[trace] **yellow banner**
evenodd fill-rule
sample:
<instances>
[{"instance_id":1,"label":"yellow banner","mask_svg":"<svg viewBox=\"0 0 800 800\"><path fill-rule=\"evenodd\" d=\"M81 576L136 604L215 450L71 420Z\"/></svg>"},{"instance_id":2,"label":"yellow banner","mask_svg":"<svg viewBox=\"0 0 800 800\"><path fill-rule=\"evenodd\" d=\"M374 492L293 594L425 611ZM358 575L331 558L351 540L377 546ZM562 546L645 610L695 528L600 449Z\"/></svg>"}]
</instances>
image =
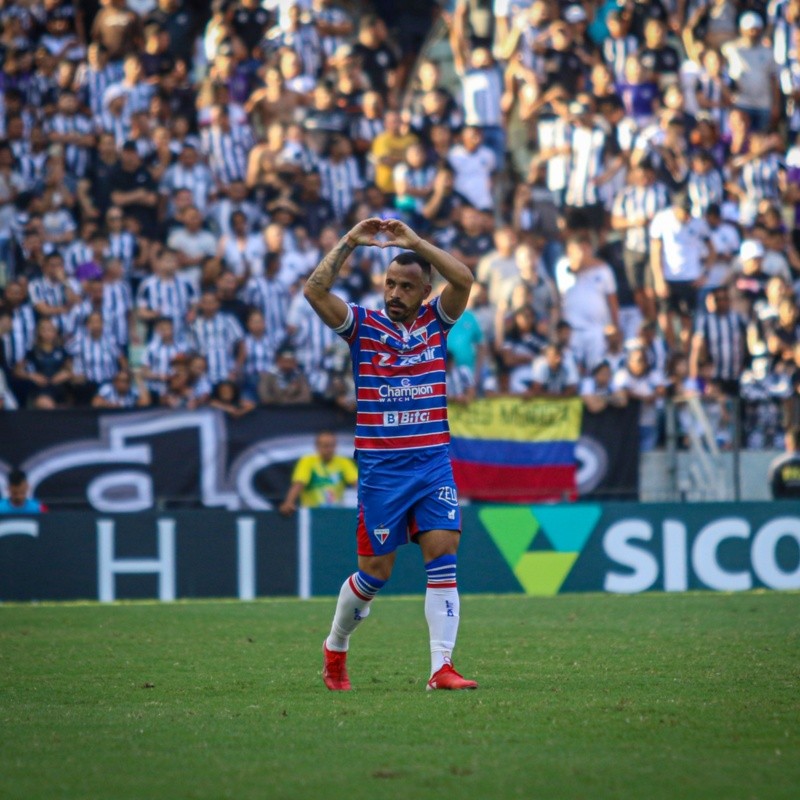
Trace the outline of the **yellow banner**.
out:
<instances>
[{"instance_id":1,"label":"yellow banner","mask_svg":"<svg viewBox=\"0 0 800 800\"><path fill-rule=\"evenodd\" d=\"M449 404L448 409L449 426L453 436L474 439L528 442L575 441L580 437L583 404L579 398L559 399L525 399L510 397L478 399L468 405Z\"/></svg>"}]
</instances>

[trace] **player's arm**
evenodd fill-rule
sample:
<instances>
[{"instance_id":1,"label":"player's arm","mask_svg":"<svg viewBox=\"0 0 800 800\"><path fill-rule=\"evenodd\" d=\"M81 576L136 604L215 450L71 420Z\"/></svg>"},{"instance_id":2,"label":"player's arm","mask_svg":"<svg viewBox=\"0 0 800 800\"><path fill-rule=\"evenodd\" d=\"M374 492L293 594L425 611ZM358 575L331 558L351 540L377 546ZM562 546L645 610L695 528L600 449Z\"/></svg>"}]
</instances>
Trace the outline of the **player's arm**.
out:
<instances>
[{"instance_id":1,"label":"player's arm","mask_svg":"<svg viewBox=\"0 0 800 800\"><path fill-rule=\"evenodd\" d=\"M308 278L304 287L304 295L312 307L325 324L334 329L338 328L347 320L348 306L342 299L330 292L342 267L355 248L360 245L376 245L375 237L380 230L382 221L378 218L370 218L359 223L345 235L319 264Z\"/></svg>"},{"instance_id":2,"label":"player's arm","mask_svg":"<svg viewBox=\"0 0 800 800\"><path fill-rule=\"evenodd\" d=\"M383 230L388 234L391 244L412 250L431 264L448 283L440 295L439 303L442 310L452 321L458 319L466 307L474 277L472 271L462 262L447 252L424 240L409 227L399 220L394 219L383 222Z\"/></svg>"},{"instance_id":3,"label":"player's arm","mask_svg":"<svg viewBox=\"0 0 800 800\"><path fill-rule=\"evenodd\" d=\"M290 515L297 510L299 497L305 488L305 484L301 482L294 482L291 485L284 500L279 507L280 513L284 515Z\"/></svg>"}]
</instances>

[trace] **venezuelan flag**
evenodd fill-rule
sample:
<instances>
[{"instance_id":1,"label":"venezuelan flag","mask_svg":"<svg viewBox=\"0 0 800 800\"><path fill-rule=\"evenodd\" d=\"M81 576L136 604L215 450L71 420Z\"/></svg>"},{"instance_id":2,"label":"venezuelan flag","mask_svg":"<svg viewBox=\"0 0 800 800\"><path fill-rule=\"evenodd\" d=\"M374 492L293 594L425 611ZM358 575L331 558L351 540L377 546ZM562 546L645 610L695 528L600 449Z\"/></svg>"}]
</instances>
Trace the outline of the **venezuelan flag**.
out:
<instances>
[{"instance_id":1,"label":"venezuelan flag","mask_svg":"<svg viewBox=\"0 0 800 800\"><path fill-rule=\"evenodd\" d=\"M582 403L580 399L553 400L549 399L485 398L464 406L452 404L448 409L451 438L450 450L456 482L461 496L475 500L506 502L533 502L551 500L574 499L576 495L576 473L575 446L580 435L582 416Z\"/></svg>"}]
</instances>

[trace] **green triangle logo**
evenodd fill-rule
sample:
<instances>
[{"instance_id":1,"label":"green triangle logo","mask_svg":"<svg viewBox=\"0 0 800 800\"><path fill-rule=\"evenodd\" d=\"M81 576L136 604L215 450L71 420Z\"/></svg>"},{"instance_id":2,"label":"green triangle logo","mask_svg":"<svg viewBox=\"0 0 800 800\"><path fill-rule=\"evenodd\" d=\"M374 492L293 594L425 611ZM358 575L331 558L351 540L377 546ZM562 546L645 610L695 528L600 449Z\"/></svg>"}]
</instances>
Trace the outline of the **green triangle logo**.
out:
<instances>
[{"instance_id":1,"label":"green triangle logo","mask_svg":"<svg viewBox=\"0 0 800 800\"><path fill-rule=\"evenodd\" d=\"M602 513L600 505L548 506L539 505L532 507L532 511L555 550L559 552L581 552L598 522Z\"/></svg>"},{"instance_id":2,"label":"green triangle logo","mask_svg":"<svg viewBox=\"0 0 800 800\"><path fill-rule=\"evenodd\" d=\"M533 506L493 506L479 509L478 517L527 595L550 596L558 593L599 521L602 511L599 505L550 506L537 505ZM530 550L535 540L537 546L535 550Z\"/></svg>"},{"instance_id":3,"label":"green triangle logo","mask_svg":"<svg viewBox=\"0 0 800 800\"><path fill-rule=\"evenodd\" d=\"M539 529L539 524L531 512L530 507L520 506L498 506L482 508L479 512L479 519L489 533L494 543L512 570L532 543Z\"/></svg>"},{"instance_id":4,"label":"green triangle logo","mask_svg":"<svg viewBox=\"0 0 800 800\"><path fill-rule=\"evenodd\" d=\"M514 570L514 574L522 585L527 595L552 596L557 594L578 557L578 552L570 553L538 551L525 553L522 557Z\"/></svg>"}]
</instances>

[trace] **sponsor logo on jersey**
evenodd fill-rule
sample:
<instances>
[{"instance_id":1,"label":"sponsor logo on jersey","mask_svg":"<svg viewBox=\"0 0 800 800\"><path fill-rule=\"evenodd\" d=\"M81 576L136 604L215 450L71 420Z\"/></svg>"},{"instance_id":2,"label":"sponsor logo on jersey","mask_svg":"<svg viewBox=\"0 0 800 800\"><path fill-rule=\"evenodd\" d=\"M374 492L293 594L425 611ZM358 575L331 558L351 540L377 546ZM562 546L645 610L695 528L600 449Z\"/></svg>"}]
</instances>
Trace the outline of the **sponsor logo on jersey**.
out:
<instances>
[{"instance_id":1,"label":"sponsor logo on jersey","mask_svg":"<svg viewBox=\"0 0 800 800\"><path fill-rule=\"evenodd\" d=\"M417 399L418 397L430 396L434 394L434 389L432 385L412 385L409 379L403 378L400 386L382 385L379 387L378 394L381 399L387 399L404 401Z\"/></svg>"},{"instance_id":2,"label":"sponsor logo on jersey","mask_svg":"<svg viewBox=\"0 0 800 800\"><path fill-rule=\"evenodd\" d=\"M432 347L428 347L421 353L405 356L399 355L392 353L382 353L378 358L378 366L383 367L391 366L402 367L411 366L425 362L436 360L436 349Z\"/></svg>"},{"instance_id":3,"label":"sponsor logo on jersey","mask_svg":"<svg viewBox=\"0 0 800 800\"><path fill-rule=\"evenodd\" d=\"M424 423L430 421L430 411L399 411L397 412L384 412L383 417L383 424L386 426L393 426Z\"/></svg>"}]
</instances>

